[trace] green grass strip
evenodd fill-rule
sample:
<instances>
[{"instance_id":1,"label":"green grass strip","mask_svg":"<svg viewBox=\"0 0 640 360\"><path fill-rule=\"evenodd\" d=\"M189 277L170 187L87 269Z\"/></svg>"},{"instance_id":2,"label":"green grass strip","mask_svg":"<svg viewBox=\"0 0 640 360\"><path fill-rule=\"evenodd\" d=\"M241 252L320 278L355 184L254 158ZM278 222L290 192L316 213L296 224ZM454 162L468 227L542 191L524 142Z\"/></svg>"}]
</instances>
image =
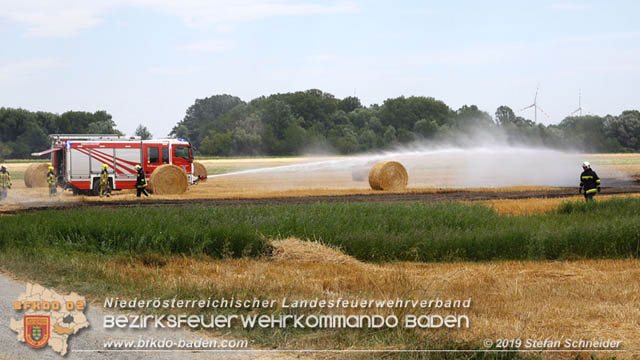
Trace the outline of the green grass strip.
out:
<instances>
[{"instance_id":1,"label":"green grass strip","mask_svg":"<svg viewBox=\"0 0 640 360\"><path fill-rule=\"evenodd\" d=\"M347 253L363 261L454 261L523 260L640 257L640 199L625 198L589 203L565 203L553 214L518 216L501 216L485 206L454 203L323 203L291 205L151 207L43 211L12 216L0 217L0 248L48 248L109 254L151 252L163 254L205 254L215 257L257 256L268 251L268 238L295 236L302 239L312 239L340 247Z\"/></svg>"}]
</instances>

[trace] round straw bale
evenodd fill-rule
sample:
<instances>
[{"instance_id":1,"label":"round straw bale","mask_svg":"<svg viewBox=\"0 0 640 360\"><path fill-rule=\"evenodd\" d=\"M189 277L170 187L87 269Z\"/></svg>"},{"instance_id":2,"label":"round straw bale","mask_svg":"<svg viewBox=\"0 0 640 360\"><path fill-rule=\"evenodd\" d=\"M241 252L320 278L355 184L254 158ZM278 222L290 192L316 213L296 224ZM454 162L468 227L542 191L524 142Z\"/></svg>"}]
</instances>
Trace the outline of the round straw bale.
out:
<instances>
[{"instance_id":1,"label":"round straw bale","mask_svg":"<svg viewBox=\"0 0 640 360\"><path fill-rule=\"evenodd\" d=\"M198 178L200 182L205 182L207 179L207 170L205 166L202 163L194 161L193 164L193 175Z\"/></svg>"},{"instance_id":2,"label":"round straw bale","mask_svg":"<svg viewBox=\"0 0 640 360\"><path fill-rule=\"evenodd\" d=\"M150 180L150 187L154 194L164 195L179 194L183 193L187 190L188 182L187 175L185 171L179 167L169 164L165 164L155 169L151 175Z\"/></svg>"},{"instance_id":3,"label":"round straw bale","mask_svg":"<svg viewBox=\"0 0 640 360\"><path fill-rule=\"evenodd\" d=\"M408 175L406 170L403 165L398 162L392 161L384 161L376 164L372 167L369 173L369 183L372 189L377 190L401 190L407 187L408 181Z\"/></svg>"},{"instance_id":4,"label":"round straw bale","mask_svg":"<svg viewBox=\"0 0 640 360\"><path fill-rule=\"evenodd\" d=\"M28 166L24 173L23 178L25 185L27 188L31 188L31 178L32 166L35 164L32 164Z\"/></svg>"},{"instance_id":5,"label":"round straw bale","mask_svg":"<svg viewBox=\"0 0 640 360\"><path fill-rule=\"evenodd\" d=\"M45 163L35 163L28 166L24 174L24 178L25 186L30 188L48 187L47 180L48 166L51 164Z\"/></svg>"}]
</instances>

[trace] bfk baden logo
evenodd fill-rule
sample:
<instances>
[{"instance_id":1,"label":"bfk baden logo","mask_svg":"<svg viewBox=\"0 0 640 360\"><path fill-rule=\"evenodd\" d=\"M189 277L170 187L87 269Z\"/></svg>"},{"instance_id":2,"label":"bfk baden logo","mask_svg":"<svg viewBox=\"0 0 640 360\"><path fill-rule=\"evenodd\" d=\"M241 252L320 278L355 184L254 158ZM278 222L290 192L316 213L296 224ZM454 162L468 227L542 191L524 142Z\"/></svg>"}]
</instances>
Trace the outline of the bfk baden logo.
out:
<instances>
[{"instance_id":1,"label":"bfk baden logo","mask_svg":"<svg viewBox=\"0 0 640 360\"><path fill-rule=\"evenodd\" d=\"M23 317L24 325L23 327L24 331L24 339L28 345L34 348L40 348L45 346L48 342L50 333L49 334L50 326L50 316L28 315Z\"/></svg>"},{"instance_id":2,"label":"bfk baden logo","mask_svg":"<svg viewBox=\"0 0 640 360\"><path fill-rule=\"evenodd\" d=\"M33 348L43 348L47 345L64 357L68 349L67 339L89 325L84 313L86 306L85 298L74 293L64 296L38 285L27 284L25 293L21 294L18 300L14 302L14 310L24 314L22 321L11 319L10 328L18 334L17 340L25 343Z\"/></svg>"}]
</instances>

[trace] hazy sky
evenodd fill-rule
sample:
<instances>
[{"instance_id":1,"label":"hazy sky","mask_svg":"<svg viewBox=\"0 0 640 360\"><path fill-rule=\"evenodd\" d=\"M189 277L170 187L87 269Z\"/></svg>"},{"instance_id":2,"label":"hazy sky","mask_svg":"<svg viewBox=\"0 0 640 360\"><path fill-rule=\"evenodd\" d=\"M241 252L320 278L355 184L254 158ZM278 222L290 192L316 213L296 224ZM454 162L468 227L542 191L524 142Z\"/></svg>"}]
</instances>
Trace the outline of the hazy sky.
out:
<instances>
[{"instance_id":1,"label":"hazy sky","mask_svg":"<svg viewBox=\"0 0 640 360\"><path fill-rule=\"evenodd\" d=\"M246 101L262 95L317 88L341 98L355 94L367 105L402 95L432 96L455 108L472 103L493 115L497 107L504 104L516 110L532 104L536 86L540 84L539 104L551 117L537 116L543 123L557 123L578 107L578 89L582 90L582 108L597 115L618 114L624 109L640 109L640 1L406 1L220 0L65 0L35 1L0 0L0 106L55 112L105 110L113 115L119 129L131 135L138 124L145 124L156 137L166 136L196 98L225 93L237 96ZM531 110L519 114L534 119Z\"/></svg>"}]
</instances>

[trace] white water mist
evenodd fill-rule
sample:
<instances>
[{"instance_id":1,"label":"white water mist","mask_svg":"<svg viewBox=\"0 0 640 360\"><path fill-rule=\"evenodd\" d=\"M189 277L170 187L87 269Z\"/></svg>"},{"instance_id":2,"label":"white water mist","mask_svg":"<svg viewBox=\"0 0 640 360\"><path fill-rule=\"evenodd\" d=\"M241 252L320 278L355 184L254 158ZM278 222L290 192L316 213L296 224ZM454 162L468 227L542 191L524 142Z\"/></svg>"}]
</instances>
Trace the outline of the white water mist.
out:
<instances>
[{"instance_id":1,"label":"white water mist","mask_svg":"<svg viewBox=\"0 0 640 360\"><path fill-rule=\"evenodd\" d=\"M316 174L335 172L337 176L342 176L346 173L370 168L376 161L393 160L402 163L409 173L409 187L438 187L461 188L522 186L543 186L566 187L577 186L583 159L580 154L543 148L502 145L483 145L468 147L444 146L433 147L418 144L385 152L374 153L267 168L247 170L218 175L209 176L209 178L228 176L257 174L268 175L282 175L285 182L288 174L308 177L311 183Z\"/></svg>"}]
</instances>

